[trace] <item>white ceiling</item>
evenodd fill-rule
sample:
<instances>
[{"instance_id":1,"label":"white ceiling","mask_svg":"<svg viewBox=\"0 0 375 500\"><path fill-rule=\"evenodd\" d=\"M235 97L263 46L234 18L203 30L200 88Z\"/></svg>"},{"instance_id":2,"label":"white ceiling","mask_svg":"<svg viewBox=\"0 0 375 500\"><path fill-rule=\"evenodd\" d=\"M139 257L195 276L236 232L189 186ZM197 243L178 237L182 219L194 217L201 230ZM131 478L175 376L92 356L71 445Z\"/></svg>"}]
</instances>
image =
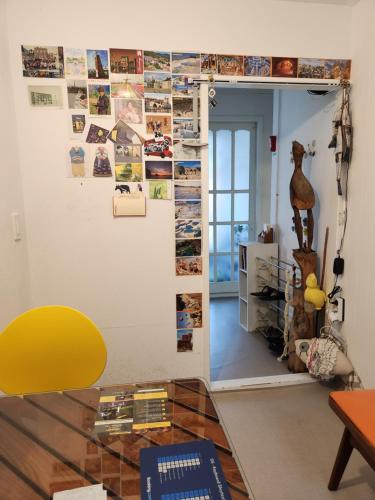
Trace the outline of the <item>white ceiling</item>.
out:
<instances>
[{"instance_id":1,"label":"white ceiling","mask_svg":"<svg viewBox=\"0 0 375 500\"><path fill-rule=\"evenodd\" d=\"M283 1L292 1L296 2L313 3L330 4L352 6L358 3L361 0L280 0Z\"/></svg>"}]
</instances>

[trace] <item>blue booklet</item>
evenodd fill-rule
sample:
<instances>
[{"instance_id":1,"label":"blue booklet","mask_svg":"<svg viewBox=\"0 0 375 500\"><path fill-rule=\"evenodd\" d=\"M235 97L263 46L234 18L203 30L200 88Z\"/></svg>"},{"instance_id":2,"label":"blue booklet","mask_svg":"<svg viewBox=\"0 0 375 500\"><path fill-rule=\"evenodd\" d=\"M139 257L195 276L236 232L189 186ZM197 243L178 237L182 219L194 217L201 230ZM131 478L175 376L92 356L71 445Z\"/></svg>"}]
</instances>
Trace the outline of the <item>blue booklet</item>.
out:
<instances>
[{"instance_id":1,"label":"blue booklet","mask_svg":"<svg viewBox=\"0 0 375 500\"><path fill-rule=\"evenodd\" d=\"M230 500L231 498L213 442L209 440L202 440L167 446L158 446L147 448L141 448L140 453L141 475L141 500Z\"/></svg>"}]
</instances>

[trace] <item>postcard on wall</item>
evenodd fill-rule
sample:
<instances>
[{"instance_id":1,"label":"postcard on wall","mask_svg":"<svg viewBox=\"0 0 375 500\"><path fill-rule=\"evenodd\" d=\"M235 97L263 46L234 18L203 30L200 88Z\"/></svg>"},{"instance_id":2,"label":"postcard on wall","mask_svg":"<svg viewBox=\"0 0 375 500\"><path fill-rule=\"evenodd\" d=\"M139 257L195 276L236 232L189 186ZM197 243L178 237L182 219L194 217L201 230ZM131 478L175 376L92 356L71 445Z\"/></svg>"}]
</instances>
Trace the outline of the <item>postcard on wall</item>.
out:
<instances>
[{"instance_id":1,"label":"postcard on wall","mask_svg":"<svg viewBox=\"0 0 375 500\"><path fill-rule=\"evenodd\" d=\"M182 330L177 330L177 352L189 352L193 351L193 329L180 329Z\"/></svg>"},{"instance_id":2,"label":"postcard on wall","mask_svg":"<svg viewBox=\"0 0 375 500\"><path fill-rule=\"evenodd\" d=\"M272 77L297 78L298 68L298 58L280 57L272 57Z\"/></svg>"},{"instance_id":3,"label":"postcard on wall","mask_svg":"<svg viewBox=\"0 0 375 500\"><path fill-rule=\"evenodd\" d=\"M174 161L174 178L177 180L201 180L201 162L196 160L197 161Z\"/></svg>"},{"instance_id":4,"label":"postcard on wall","mask_svg":"<svg viewBox=\"0 0 375 500\"><path fill-rule=\"evenodd\" d=\"M298 61L298 78L310 78L323 79L324 77L325 63L324 59L300 58Z\"/></svg>"},{"instance_id":5,"label":"postcard on wall","mask_svg":"<svg viewBox=\"0 0 375 500\"><path fill-rule=\"evenodd\" d=\"M102 143L102 144L106 143L107 139L107 135L109 134L109 130L91 123L86 139L86 142L89 143Z\"/></svg>"},{"instance_id":6,"label":"postcard on wall","mask_svg":"<svg viewBox=\"0 0 375 500\"><path fill-rule=\"evenodd\" d=\"M126 76L113 78L111 80L111 97L114 98L138 99L142 99L144 96L144 79L143 75L131 74Z\"/></svg>"},{"instance_id":7,"label":"postcard on wall","mask_svg":"<svg viewBox=\"0 0 375 500\"><path fill-rule=\"evenodd\" d=\"M200 74L200 60L201 56L200 53L188 52L172 52L172 72L175 73L192 75L193 74Z\"/></svg>"},{"instance_id":8,"label":"postcard on wall","mask_svg":"<svg viewBox=\"0 0 375 500\"><path fill-rule=\"evenodd\" d=\"M145 188L144 183L134 182L130 182L126 183L116 184L115 191L115 196L117 196L125 194L143 193L145 192Z\"/></svg>"},{"instance_id":9,"label":"postcard on wall","mask_svg":"<svg viewBox=\"0 0 375 500\"><path fill-rule=\"evenodd\" d=\"M115 165L115 178L116 182L143 182L143 163L122 163Z\"/></svg>"},{"instance_id":10,"label":"postcard on wall","mask_svg":"<svg viewBox=\"0 0 375 500\"><path fill-rule=\"evenodd\" d=\"M130 126L121 120L118 120L113 128L108 135L108 139L117 144L122 145L140 145L144 143L144 138Z\"/></svg>"},{"instance_id":11,"label":"postcard on wall","mask_svg":"<svg viewBox=\"0 0 375 500\"><path fill-rule=\"evenodd\" d=\"M187 97L181 97L173 96L173 116L177 118L193 118L194 114L193 102L193 98ZM201 115L200 114L200 99L198 99L197 102L198 103L197 110L197 116Z\"/></svg>"},{"instance_id":12,"label":"postcard on wall","mask_svg":"<svg viewBox=\"0 0 375 500\"><path fill-rule=\"evenodd\" d=\"M82 178L86 176L88 172L88 166L90 161L88 152L87 147L85 144L77 142L70 142L67 147L67 177Z\"/></svg>"},{"instance_id":13,"label":"postcard on wall","mask_svg":"<svg viewBox=\"0 0 375 500\"><path fill-rule=\"evenodd\" d=\"M143 51L136 49L125 49L109 48L110 56L110 63L111 73L128 74L143 74Z\"/></svg>"},{"instance_id":14,"label":"postcard on wall","mask_svg":"<svg viewBox=\"0 0 375 500\"><path fill-rule=\"evenodd\" d=\"M271 76L271 57L255 56L244 56L244 76L252 76L267 77Z\"/></svg>"},{"instance_id":15,"label":"postcard on wall","mask_svg":"<svg viewBox=\"0 0 375 500\"><path fill-rule=\"evenodd\" d=\"M34 108L63 108L63 99L62 88L61 86L37 85L28 85L28 93L30 106Z\"/></svg>"},{"instance_id":16,"label":"postcard on wall","mask_svg":"<svg viewBox=\"0 0 375 500\"><path fill-rule=\"evenodd\" d=\"M91 148L91 172L93 177L112 177L112 163L110 155L111 146L96 145Z\"/></svg>"},{"instance_id":17,"label":"postcard on wall","mask_svg":"<svg viewBox=\"0 0 375 500\"><path fill-rule=\"evenodd\" d=\"M197 219L201 218L201 201L195 201L187 200L189 201L181 200L175 200L175 219L187 219L191 218L193 219Z\"/></svg>"},{"instance_id":18,"label":"postcard on wall","mask_svg":"<svg viewBox=\"0 0 375 500\"><path fill-rule=\"evenodd\" d=\"M150 157L155 157L163 159L166 158L173 158L172 144L172 140L170 136L155 133L155 138L144 141L144 150L145 156ZM160 137L156 137L156 135L160 135Z\"/></svg>"},{"instance_id":19,"label":"postcard on wall","mask_svg":"<svg viewBox=\"0 0 375 500\"><path fill-rule=\"evenodd\" d=\"M65 78L76 78L78 79L87 77L86 52L85 49L75 48L64 48L65 66Z\"/></svg>"},{"instance_id":20,"label":"postcard on wall","mask_svg":"<svg viewBox=\"0 0 375 500\"><path fill-rule=\"evenodd\" d=\"M191 239L189 240L176 240L175 244L176 246L176 257L192 257L201 255L201 245L202 239Z\"/></svg>"},{"instance_id":21,"label":"postcard on wall","mask_svg":"<svg viewBox=\"0 0 375 500\"><path fill-rule=\"evenodd\" d=\"M222 75L233 76L244 76L244 60L243 56L231 55L217 55L218 74Z\"/></svg>"},{"instance_id":22,"label":"postcard on wall","mask_svg":"<svg viewBox=\"0 0 375 500\"><path fill-rule=\"evenodd\" d=\"M144 72L144 92L146 93L171 94L171 73L148 72Z\"/></svg>"},{"instance_id":23,"label":"postcard on wall","mask_svg":"<svg viewBox=\"0 0 375 500\"><path fill-rule=\"evenodd\" d=\"M151 180L148 182L149 186L149 198L157 200L171 200L171 180Z\"/></svg>"},{"instance_id":24,"label":"postcard on wall","mask_svg":"<svg viewBox=\"0 0 375 500\"><path fill-rule=\"evenodd\" d=\"M123 145L114 143L115 163L138 163L142 161L142 145Z\"/></svg>"},{"instance_id":25,"label":"postcard on wall","mask_svg":"<svg viewBox=\"0 0 375 500\"><path fill-rule=\"evenodd\" d=\"M111 115L110 87L110 85L106 84L96 84L88 83L89 103L89 109L90 115L97 116L106 116Z\"/></svg>"},{"instance_id":26,"label":"postcard on wall","mask_svg":"<svg viewBox=\"0 0 375 500\"><path fill-rule=\"evenodd\" d=\"M183 141L178 139L174 139L173 143L174 153L174 157L183 160L195 160L201 158L201 149L199 146L199 141L195 140L185 140Z\"/></svg>"},{"instance_id":27,"label":"postcard on wall","mask_svg":"<svg viewBox=\"0 0 375 500\"><path fill-rule=\"evenodd\" d=\"M63 47L51 46L39 46L21 45L23 73L23 77L50 78L64 78L64 58Z\"/></svg>"},{"instance_id":28,"label":"postcard on wall","mask_svg":"<svg viewBox=\"0 0 375 500\"><path fill-rule=\"evenodd\" d=\"M171 56L170 52L152 51L144 51L144 71L169 72L171 71Z\"/></svg>"},{"instance_id":29,"label":"postcard on wall","mask_svg":"<svg viewBox=\"0 0 375 500\"><path fill-rule=\"evenodd\" d=\"M72 112L74 113L69 113L70 122L69 124L70 134L73 138L77 138L81 140L82 140L83 135L82 135L85 131L87 123L85 114L83 114Z\"/></svg>"},{"instance_id":30,"label":"postcard on wall","mask_svg":"<svg viewBox=\"0 0 375 500\"><path fill-rule=\"evenodd\" d=\"M204 74L215 74L218 72L217 69L217 55L215 54L201 54L201 73Z\"/></svg>"},{"instance_id":31,"label":"postcard on wall","mask_svg":"<svg viewBox=\"0 0 375 500\"><path fill-rule=\"evenodd\" d=\"M202 311L198 311L196 312L176 312L176 317L177 327L178 329L185 328L201 328L202 326Z\"/></svg>"},{"instance_id":32,"label":"postcard on wall","mask_svg":"<svg viewBox=\"0 0 375 500\"><path fill-rule=\"evenodd\" d=\"M146 115L146 130L147 134L152 135L156 137L160 137L167 134L171 134L172 130L171 119L171 115Z\"/></svg>"},{"instance_id":33,"label":"postcard on wall","mask_svg":"<svg viewBox=\"0 0 375 500\"><path fill-rule=\"evenodd\" d=\"M167 180L173 178L172 161L145 161L146 179L151 180Z\"/></svg>"},{"instance_id":34,"label":"postcard on wall","mask_svg":"<svg viewBox=\"0 0 375 500\"><path fill-rule=\"evenodd\" d=\"M325 62L325 70L324 74L326 79L350 79L351 69L351 60L333 59L326 59Z\"/></svg>"},{"instance_id":35,"label":"postcard on wall","mask_svg":"<svg viewBox=\"0 0 375 500\"><path fill-rule=\"evenodd\" d=\"M113 196L113 217L132 216L146 216L146 199L143 192L134 192L136 193L124 194L117 196Z\"/></svg>"},{"instance_id":36,"label":"postcard on wall","mask_svg":"<svg viewBox=\"0 0 375 500\"><path fill-rule=\"evenodd\" d=\"M175 181L175 200L201 200L201 185L199 181Z\"/></svg>"},{"instance_id":37,"label":"postcard on wall","mask_svg":"<svg viewBox=\"0 0 375 500\"><path fill-rule=\"evenodd\" d=\"M87 61L87 74L89 79L108 79L109 75L108 50L104 50L86 49Z\"/></svg>"},{"instance_id":38,"label":"postcard on wall","mask_svg":"<svg viewBox=\"0 0 375 500\"><path fill-rule=\"evenodd\" d=\"M142 100L138 99L128 99L120 98L114 100L115 106L115 119L116 121L120 119L125 122L130 123L138 124L143 123L143 105Z\"/></svg>"},{"instance_id":39,"label":"postcard on wall","mask_svg":"<svg viewBox=\"0 0 375 500\"><path fill-rule=\"evenodd\" d=\"M172 108L171 97L169 94L161 94L156 93L152 94L145 94L145 113L171 113Z\"/></svg>"},{"instance_id":40,"label":"postcard on wall","mask_svg":"<svg viewBox=\"0 0 375 500\"><path fill-rule=\"evenodd\" d=\"M178 219L175 223L175 239L188 239L201 238L202 234L202 229L201 220L191 219Z\"/></svg>"},{"instance_id":41,"label":"postcard on wall","mask_svg":"<svg viewBox=\"0 0 375 500\"><path fill-rule=\"evenodd\" d=\"M200 275L202 274L202 257L177 257L176 260L176 276Z\"/></svg>"},{"instance_id":42,"label":"postcard on wall","mask_svg":"<svg viewBox=\"0 0 375 500\"><path fill-rule=\"evenodd\" d=\"M202 327L202 293L185 293L183 294L176 294L177 327L178 328L195 328Z\"/></svg>"},{"instance_id":43,"label":"postcard on wall","mask_svg":"<svg viewBox=\"0 0 375 500\"><path fill-rule=\"evenodd\" d=\"M193 97L193 79L199 79L201 75L188 75L172 74L172 95L182 97Z\"/></svg>"},{"instance_id":44,"label":"postcard on wall","mask_svg":"<svg viewBox=\"0 0 375 500\"><path fill-rule=\"evenodd\" d=\"M67 80L68 107L71 109L88 109L87 86L87 80Z\"/></svg>"},{"instance_id":45,"label":"postcard on wall","mask_svg":"<svg viewBox=\"0 0 375 500\"><path fill-rule=\"evenodd\" d=\"M174 139L199 139L200 135L200 125L198 120L198 127L196 131L194 128L194 121L191 119L181 118L177 118L173 117L173 131Z\"/></svg>"}]
</instances>

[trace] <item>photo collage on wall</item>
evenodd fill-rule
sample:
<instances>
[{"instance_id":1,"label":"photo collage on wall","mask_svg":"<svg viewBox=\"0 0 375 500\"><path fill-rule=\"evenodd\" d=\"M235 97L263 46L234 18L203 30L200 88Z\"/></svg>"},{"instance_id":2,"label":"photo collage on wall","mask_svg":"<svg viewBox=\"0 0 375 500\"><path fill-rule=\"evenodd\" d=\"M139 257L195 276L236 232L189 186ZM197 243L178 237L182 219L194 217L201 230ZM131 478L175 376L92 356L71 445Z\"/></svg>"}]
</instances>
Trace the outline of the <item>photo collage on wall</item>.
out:
<instances>
[{"instance_id":1,"label":"photo collage on wall","mask_svg":"<svg viewBox=\"0 0 375 500\"><path fill-rule=\"evenodd\" d=\"M192 352L194 341L193 337L195 328L202 328L203 325L202 320L202 293L181 293L176 295L176 320L177 332L176 336L177 346L177 352Z\"/></svg>"}]
</instances>

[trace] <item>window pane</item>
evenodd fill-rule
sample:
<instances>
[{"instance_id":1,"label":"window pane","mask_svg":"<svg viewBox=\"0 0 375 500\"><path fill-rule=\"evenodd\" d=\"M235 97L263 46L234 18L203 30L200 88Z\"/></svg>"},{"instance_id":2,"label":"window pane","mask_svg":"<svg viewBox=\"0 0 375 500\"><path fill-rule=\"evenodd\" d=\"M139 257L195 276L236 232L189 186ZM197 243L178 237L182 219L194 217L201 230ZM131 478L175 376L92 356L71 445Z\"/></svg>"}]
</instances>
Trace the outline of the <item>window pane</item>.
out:
<instances>
[{"instance_id":1,"label":"window pane","mask_svg":"<svg viewBox=\"0 0 375 500\"><path fill-rule=\"evenodd\" d=\"M234 220L237 221L245 221L249 220L249 194L247 193L237 193L233 196L235 196L234 203Z\"/></svg>"},{"instance_id":2,"label":"window pane","mask_svg":"<svg viewBox=\"0 0 375 500\"><path fill-rule=\"evenodd\" d=\"M218 256L216 257L217 263L217 281L220 282L227 281L231 281L231 257L230 255L227 255L223 256Z\"/></svg>"},{"instance_id":3,"label":"window pane","mask_svg":"<svg viewBox=\"0 0 375 500\"><path fill-rule=\"evenodd\" d=\"M231 221L231 195L230 193L226 193L224 194L217 194L216 197L216 217L217 221L222 222Z\"/></svg>"},{"instance_id":4,"label":"window pane","mask_svg":"<svg viewBox=\"0 0 375 500\"><path fill-rule=\"evenodd\" d=\"M220 130L216 132L216 189L220 190L227 189L231 189L231 131L227 130Z\"/></svg>"},{"instance_id":5,"label":"window pane","mask_svg":"<svg viewBox=\"0 0 375 500\"><path fill-rule=\"evenodd\" d=\"M250 155L250 132L247 130L239 130L235 132L235 189L249 189L249 177Z\"/></svg>"},{"instance_id":6,"label":"window pane","mask_svg":"<svg viewBox=\"0 0 375 500\"><path fill-rule=\"evenodd\" d=\"M209 164L209 190L213 190L213 134L212 130L209 130L209 135L208 150L209 156L208 154Z\"/></svg>"},{"instance_id":7,"label":"window pane","mask_svg":"<svg viewBox=\"0 0 375 500\"><path fill-rule=\"evenodd\" d=\"M210 255L209 260L209 278L210 282L214 282L214 256L212 255Z\"/></svg>"},{"instance_id":8,"label":"window pane","mask_svg":"<svg viewBox=\"0 0 375 500\"><path fill-rule=\"evenodd\" d=\"M249 240L249 226L246 224L238 224L234 225L234 251L237 252L239 251L239 243L248 242Z\"/></svg>"},{"instance_id":9,"label":"window pane","mask_svg":"<svg viewBox=\"0 0 375 500\"><path fill-rule=\"evenodd\" d=\"M239 259L238 255L235 255L234 258L234 281L239 281Z\"/></svg>"},{"instance_id":10,"label":"window pane","mask_svg":"<svg viewBox=\"0 0 375 500\"><path fill-rule=\"evenodd\" d=\"M209 225L209 252L212 253L214 252L214 233L213 229L214 229L213 225Z\"/></svg>"},{"instance_id":11,"label":"window pane","mask_svg":"<svg viewBox=\"0 0 375 500\"><path fill-rule=\"evenodd\" d=\"M209 194L209 222L213 222L213 199L214 195L213 194Z\"/></svg>"},{"instance_id":12,"label":"window pane","mask_svg":"<svg viewBox=\"0 0 375 500\"><path fill-rule=\"evenodd\" d=\"M231 226L229 225L217 225L216 227L217 241L217 252L231 252Z\"/></svg>"}]
</instances>

